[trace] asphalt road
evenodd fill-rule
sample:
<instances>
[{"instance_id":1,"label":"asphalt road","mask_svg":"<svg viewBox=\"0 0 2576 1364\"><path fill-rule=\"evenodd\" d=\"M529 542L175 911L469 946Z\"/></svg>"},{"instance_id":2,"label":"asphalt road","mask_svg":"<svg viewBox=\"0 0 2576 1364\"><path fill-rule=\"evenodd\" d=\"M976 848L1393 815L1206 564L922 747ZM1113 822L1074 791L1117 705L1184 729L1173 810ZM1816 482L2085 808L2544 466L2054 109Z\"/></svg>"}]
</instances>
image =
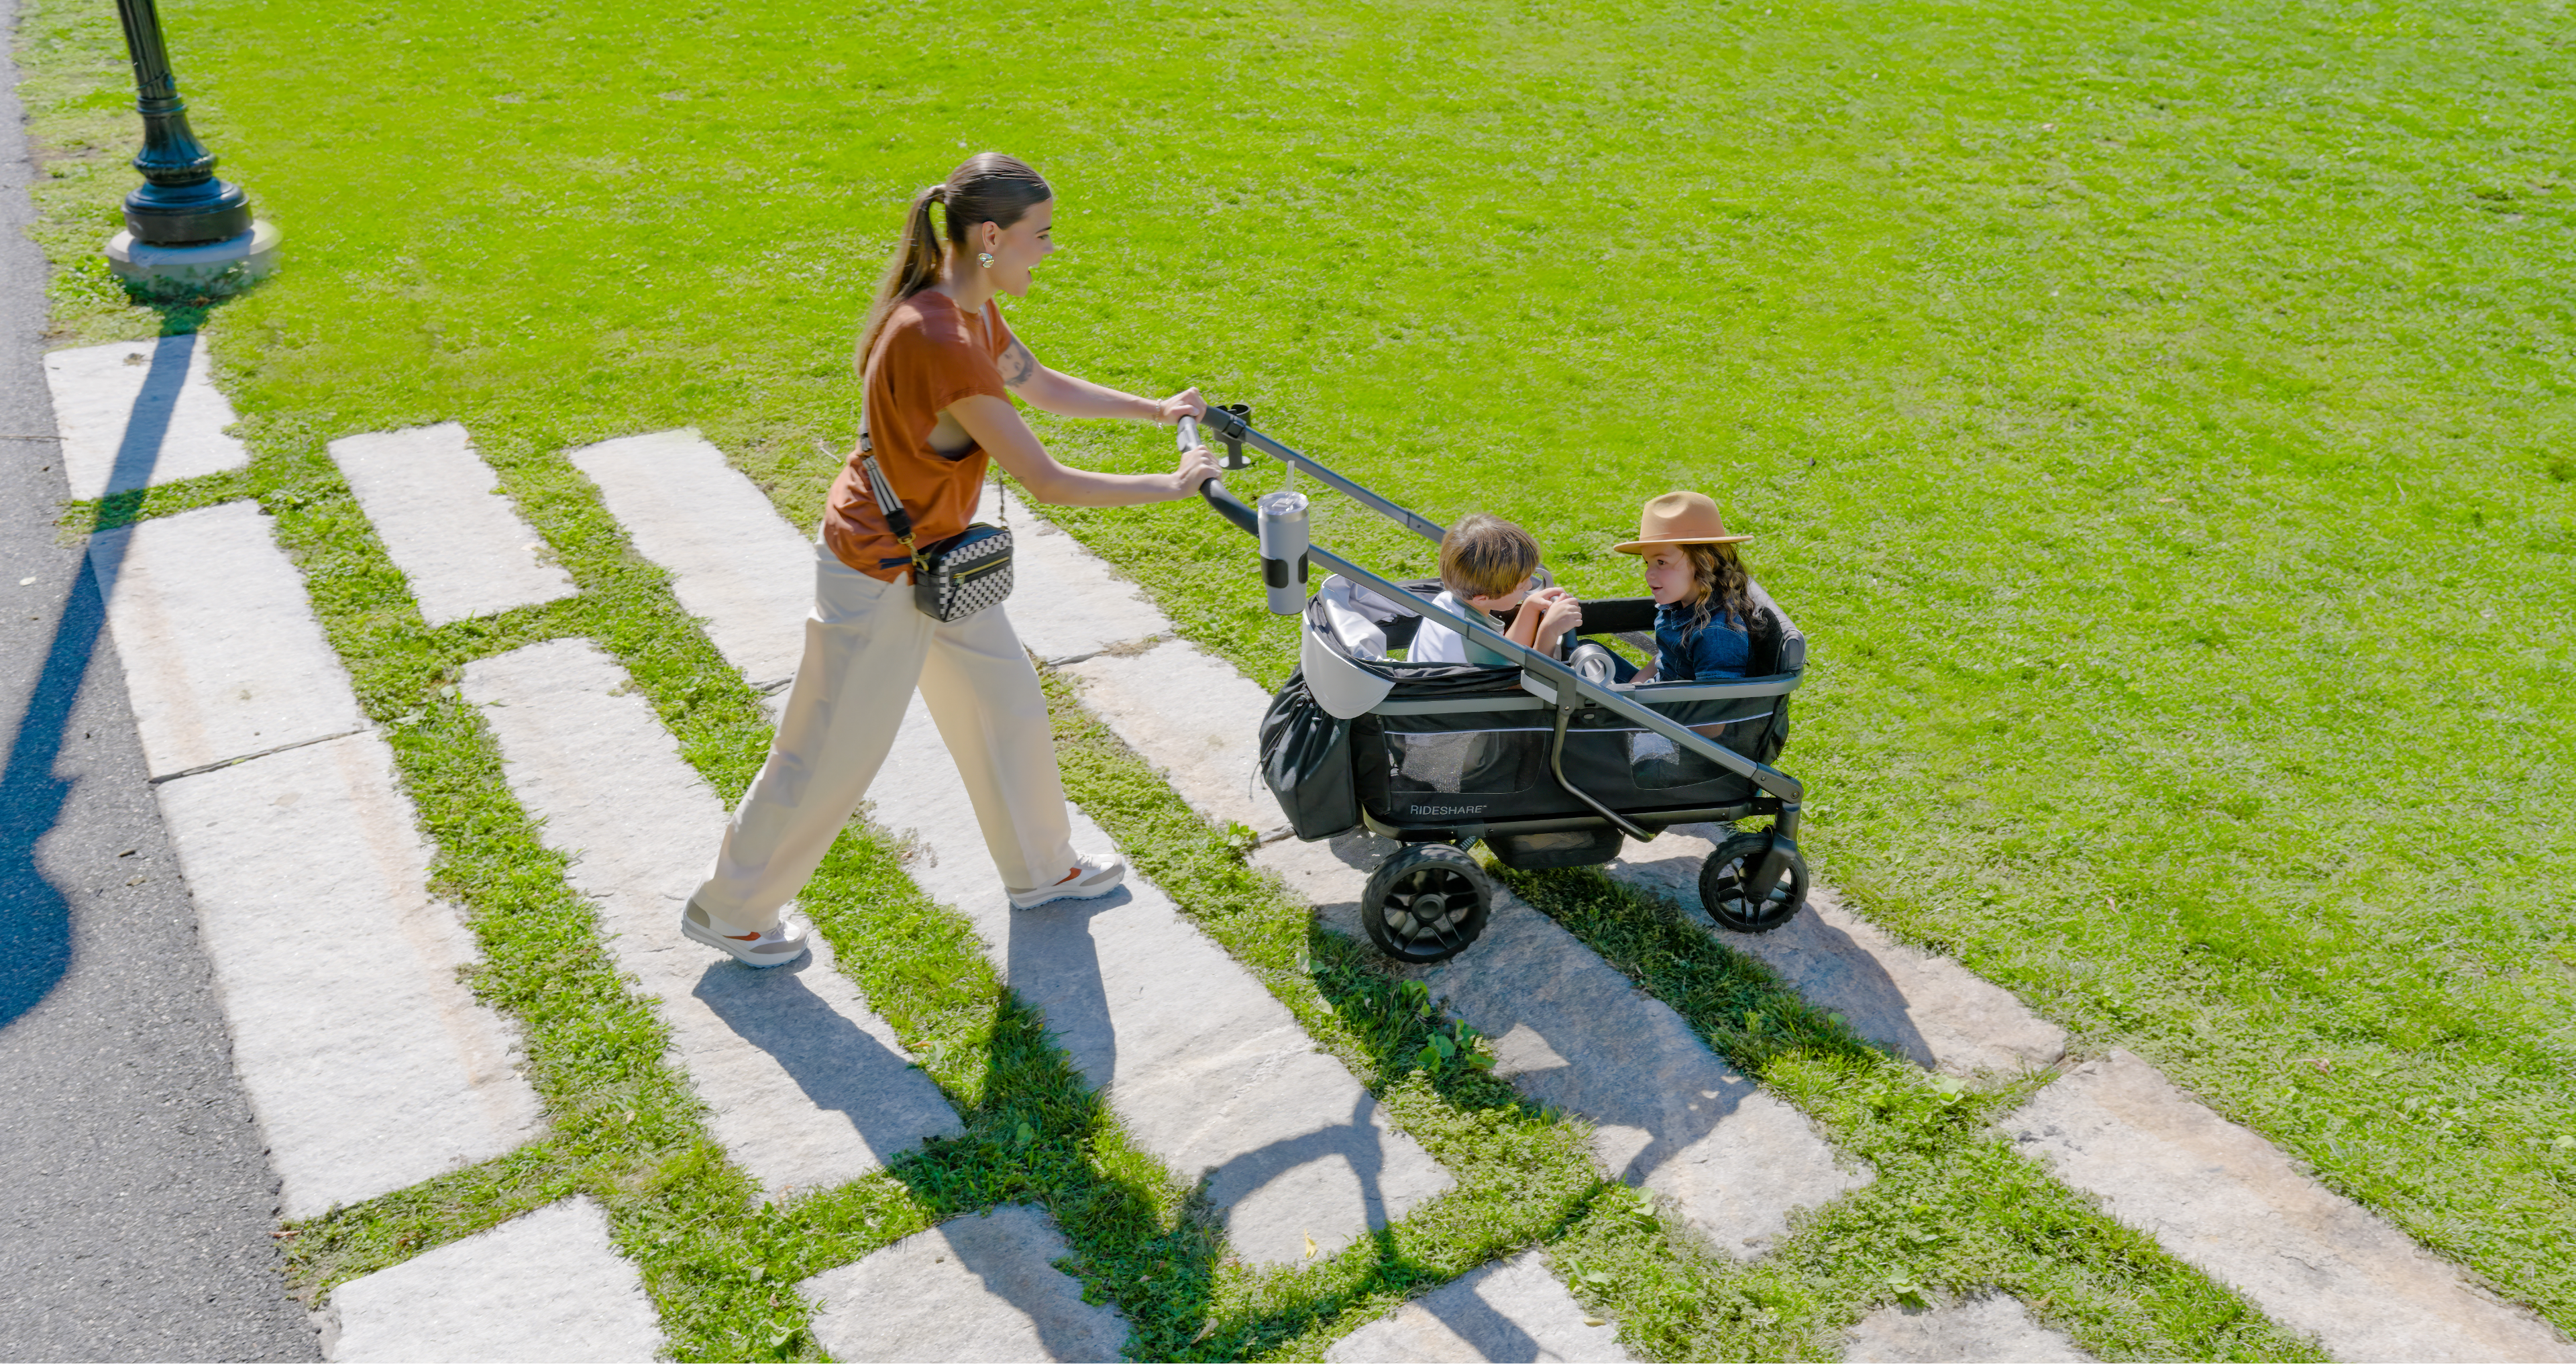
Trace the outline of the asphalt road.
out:
<instances>
[{"instance_id":1,"label":"asphalt road","mask_svg":"<svg viewBox=\"0 0 2576 1364\"><path fill-rule=\"evenodd\" d=\"M186 890L150 791L115 652L79 538L59 536L54 523L68 486L51 442L17 438L54 432L41 364L46 328L46 265L25 233L30 175L13 65L0 47L0 431L0 554L0 739L8 753L0 780L0 1359L318 1359L317 1336L285 1289L274 1240L277 1187L249 1106L231 1072L227 1033Z\"/></svg>"}]
</instances>

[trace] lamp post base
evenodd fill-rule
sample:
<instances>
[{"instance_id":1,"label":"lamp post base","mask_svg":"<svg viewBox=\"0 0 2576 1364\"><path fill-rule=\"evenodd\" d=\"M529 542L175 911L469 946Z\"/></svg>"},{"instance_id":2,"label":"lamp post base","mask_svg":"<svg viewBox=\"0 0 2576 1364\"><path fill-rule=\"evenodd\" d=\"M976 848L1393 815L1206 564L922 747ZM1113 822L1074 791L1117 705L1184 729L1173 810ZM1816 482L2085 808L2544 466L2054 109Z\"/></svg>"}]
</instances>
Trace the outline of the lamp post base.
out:
<instances>
[{"instance_id":1,"label":"lamp post base","mask_svg":"<svg viewBox=\"0 0 2576 1364\"><path fill-rule=\"evenodd\" d=\"M105 253L112 271L132 286L153 293L230 294L269 274L277 264L281 234L271 223L258 220L245 232L225 240L190 246L157 246L136 240L131 231L120 231L106 244Z\"/></svg>"}]
</instances>

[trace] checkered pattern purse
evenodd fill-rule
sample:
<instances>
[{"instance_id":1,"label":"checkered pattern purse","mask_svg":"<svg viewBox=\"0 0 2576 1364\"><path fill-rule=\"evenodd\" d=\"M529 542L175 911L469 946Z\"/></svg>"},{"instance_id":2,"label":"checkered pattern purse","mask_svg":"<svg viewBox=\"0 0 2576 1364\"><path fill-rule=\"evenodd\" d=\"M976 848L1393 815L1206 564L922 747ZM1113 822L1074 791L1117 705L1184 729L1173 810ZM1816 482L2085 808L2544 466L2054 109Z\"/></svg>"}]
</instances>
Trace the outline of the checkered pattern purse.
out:
<instances>
[{"instance_id":1,"label":"checkered pattern purse","mask_svg":"<svg viewBox=\"0 0 2576 1364\"><path fill-rule=\"evenodd\" d=\"M887 517L888 525L910 554L916 605L925 614L943 623L961 620L1006 599L1013 587L1013 540L1009 529L977 521L961 532L923 547L915 544L913 521L873 456L870 434L864 420L860 434L861 463L872 497Z\"/></svg>"}]
</instances>

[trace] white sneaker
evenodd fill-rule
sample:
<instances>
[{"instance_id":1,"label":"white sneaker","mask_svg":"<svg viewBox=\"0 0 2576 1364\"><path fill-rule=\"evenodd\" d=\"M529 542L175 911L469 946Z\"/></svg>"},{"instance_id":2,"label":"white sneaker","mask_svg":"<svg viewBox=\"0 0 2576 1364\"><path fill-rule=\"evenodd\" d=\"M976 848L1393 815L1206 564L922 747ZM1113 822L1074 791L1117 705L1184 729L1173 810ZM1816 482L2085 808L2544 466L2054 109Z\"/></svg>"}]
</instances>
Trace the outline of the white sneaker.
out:
<instances>
[{"instance_id":1,"label":"white sneaker","mask_svg":"<svg viewBox=\"0 0 2576 1364\"><path fill-rule=\"evenodd\" d=\"M1078 855L1076 864L1062 879L1049 886L1027 890L1007 888L1010 904L1019 909L1034 908L1057 900L1095 898L1109 893L1122 883L1126 868L1123 859L1114 853L1087 853Z\"/></svg>"},{"instance_id":2,"label":"white sneaker","mask_svg":"<svg viewBox=\"0 0 2576 1364\"><path fill-rule=\"evenodd\" d=\"M782 918L776 925L763 932L743 933L738 926L714 919L692 900L682 914L681 930L688 939L728 952L738 960L756 968L774 967L794 961L808 950L805 933Z\"/></svg>"}]
</instances>

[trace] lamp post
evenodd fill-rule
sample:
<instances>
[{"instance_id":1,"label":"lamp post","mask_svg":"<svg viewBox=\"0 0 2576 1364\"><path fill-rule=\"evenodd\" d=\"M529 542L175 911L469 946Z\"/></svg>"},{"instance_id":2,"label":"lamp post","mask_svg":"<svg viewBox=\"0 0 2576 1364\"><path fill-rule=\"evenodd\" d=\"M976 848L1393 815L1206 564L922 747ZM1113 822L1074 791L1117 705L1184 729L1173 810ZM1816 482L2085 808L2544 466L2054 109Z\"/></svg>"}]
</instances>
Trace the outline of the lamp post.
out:
<instances>
[{"instance_id":1,"label":"lamp post","mask_svg":"<svg viewBox=\"0 0 2576 1364\"><path fill-rule=\"evenodd\" d=\"M214 176L215 157L193 134L170 67L155 0L116 0L135 79L145 142L132 163L146 181L127 195L123 207L126 229L110 241L106 253L115 272L132 283L223 292L264 275L274 264L278 234L272 226L254 221L246 192Z\"/></svg>"}]
</instances>

